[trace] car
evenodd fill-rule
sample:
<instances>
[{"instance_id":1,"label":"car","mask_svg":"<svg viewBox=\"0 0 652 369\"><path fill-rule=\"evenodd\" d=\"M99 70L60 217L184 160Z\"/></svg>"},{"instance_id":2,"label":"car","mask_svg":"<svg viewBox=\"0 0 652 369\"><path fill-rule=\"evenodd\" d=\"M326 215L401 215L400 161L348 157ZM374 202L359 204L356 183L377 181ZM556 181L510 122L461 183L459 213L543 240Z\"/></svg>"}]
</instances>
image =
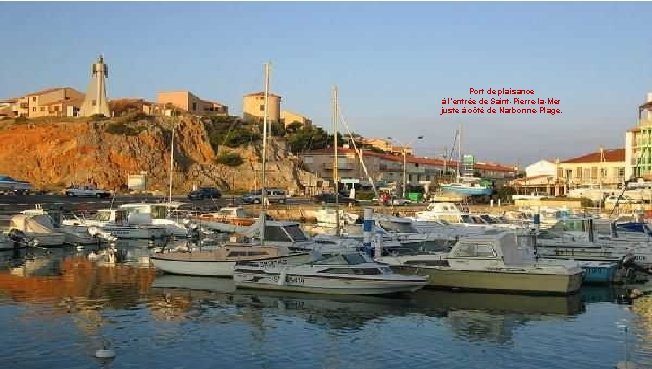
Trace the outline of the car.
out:
<instances>
[{"instance_id":1,"label":"car","mask_svg":"<svg viewBox=\"0 0 652 369\"><path fill-rule=\"evenodd\" d=\"M17 194L26 194L32 191L32 186L29 182L17 180L11 177L4 175L0 175L0 192L13 192Z\"/></svg>"},{"instance_id":2,"label":"car","mask_svg":"<svg viewBox=\"0 0 652 369\"><path fill-rule=\"evenodd\" d=\"M107 198L113 195L111 191L99 189L93 185L86 185L82 186L72 186L65 189L64 192L65 195L71 197L88 197Z\"/></svg>"},{"instance_id":3,"label":"car","mask_svg":"<svg viewBox=\"0 0 652 369\"><path fill-rule=\"evenodd\" d=\"M201 187L196 190L191 191L188 195L188 199L193 200L213 199L217 199L221 198L221 192L217 188L213 187Z\"/></svg>"},{"instance_id":4,"label":"car","mask_svg":"<svg viewBox=\"0 0 652 369\"><path fill-rule=\"evenodd\" d=\"M313 201L317 203L336 203L336 195L333 193L321 193L323 194L316 195L312 197ZM337 202L344 204L351 204L356 205L359 203L358 200L350 198L341 194L337 198Z\"/></svg>"},{"instance_id":5,"label":"car","mask_svg":"<svg viewBox=\"0 0 652 369\"><path fill-rule=\"evenodd\" d=\"M266 189L267 200L268 198L269 203L278 203L282 204L286 203L287 199L287 193L285 190L277 188ZM258 204L262 203L262 190L257 190L241 196L241 201L246 204Z\"/></svg>"},{"instance_id":6,"label":"car","mask_svg":"<svg viewBox=\"0 0 652 369\"><path fill-rule=\"evenodd\" d=\"M404 206L412 203L412 201L408 199L399 198L395 198L391 200L391 205L398 206Z\"/></svg>"}]
</instances>

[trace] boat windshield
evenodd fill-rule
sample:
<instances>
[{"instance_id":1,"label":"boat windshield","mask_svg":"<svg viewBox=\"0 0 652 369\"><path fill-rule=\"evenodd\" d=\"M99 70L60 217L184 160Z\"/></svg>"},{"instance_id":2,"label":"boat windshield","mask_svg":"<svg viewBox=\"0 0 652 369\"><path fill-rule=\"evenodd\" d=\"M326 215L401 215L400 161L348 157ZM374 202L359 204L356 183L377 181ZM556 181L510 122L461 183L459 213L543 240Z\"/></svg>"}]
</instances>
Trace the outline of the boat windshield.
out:
<instances>
[{"instance_id":1,"label":"boat windshield","mask_svg":"<svg viewBox=\"0 0 652 369\"><path fill-rule=\"evenodd\" d=\"M401 222L385 221L381 220L379 223L380 227L389 232L406 233L419 233L416 229L411 223L407 222Z\"/></svg>"},{"instance_id":2,"label":"boat windshield","mask_svg":"<svg viewBox=\"0 0 652 369\"><path fill-rule=\"evenodd\" d=\"M266 241L279 242L292 242L292 239L284 232L283 227L273 226L265 226L265 237L264 237Z\"/></svg>"},{"instance_id":3,"label":"boat windshield","mask_svg":"<svg viewBox=\"0 0 652 369\"><path fill-rule=\"evenodd\" d=\"M152 206L151 209L151 218L154 219L163 219L167 218L168 212L168 208L164 206Z\"/></svg>"},{"instance_id":4,"label":"boat windshield","mask_svg":"<svg viewBox=\"0 0 652 369\"><path fill-rule=\"evenodd\" d=\"M327 256L320 260L315 261L314 264L325 265L353 265L362 264L370 262L362 254L358 253L353 253L349 254L342 254Z\"/></svg>"},{"instance_id":5,"label":"boat windshield","mask_svg":"<svg viewBox=\"0 0 652 369\"><path fill-rule=\"evenodd\" d=\"M106 222L106 221L110 221L111 215L111 213L107 211L98 211L95 215L94 217L90 218L92 220Z\"/></svg>"},{"instance_id":6,"label":"boat windshield","mask_svg":"<svg viewBox=\"0 0 652 369\"><path fill-rule=\"evenodd\" d=\"M298 224L296 225L292 225L283 227L285 230L290 236L294 242L302 241L306 241L308 239L307 238L305 234L301 229Z\"/></svg>"}]
</instances>

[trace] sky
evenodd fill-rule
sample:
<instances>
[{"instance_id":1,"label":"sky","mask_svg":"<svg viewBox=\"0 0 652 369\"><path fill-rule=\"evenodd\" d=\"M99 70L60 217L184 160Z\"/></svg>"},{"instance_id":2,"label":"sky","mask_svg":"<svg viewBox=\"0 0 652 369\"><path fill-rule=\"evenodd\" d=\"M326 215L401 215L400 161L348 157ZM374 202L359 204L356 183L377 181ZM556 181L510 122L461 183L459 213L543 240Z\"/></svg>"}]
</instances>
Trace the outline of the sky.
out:
<instances>
[{"instance_id":1,"label":"sky","mask_svg":"<svg viewBox=\"0 0 652 369\"><path fill-rule=\"evenodd\" d=\"M331 88L337 84L341 109L351 130L369 137L390 137L402 143L413 142L418 154L429 156L440 155L452 146L457 127L462 126L462 152L476 155L476 160L526 165L541 159L569 158L604 148L624 147L624 131L636 125L637 109L652 89L652 33L648 30L652 3L420 2L221 2L179 3L175 2L0 3L0 33L5 41L0 64L0 98L9 98L48 87L69 86L85 92L89 79L89 67L101 52L111 71L107 82L109 98L140 97L155 101L157 91L186 89L203 98L228 104L231 115L241 115L243 94L263 90L263 63L272 62L271 90L283 97L282 108L309 116L314 123L330 130ZM510 88L535 90L535 97L560 99L560 115L458 114L441 115L442 98L471 98L469 88Z\"/></svg>"}]
</instances>

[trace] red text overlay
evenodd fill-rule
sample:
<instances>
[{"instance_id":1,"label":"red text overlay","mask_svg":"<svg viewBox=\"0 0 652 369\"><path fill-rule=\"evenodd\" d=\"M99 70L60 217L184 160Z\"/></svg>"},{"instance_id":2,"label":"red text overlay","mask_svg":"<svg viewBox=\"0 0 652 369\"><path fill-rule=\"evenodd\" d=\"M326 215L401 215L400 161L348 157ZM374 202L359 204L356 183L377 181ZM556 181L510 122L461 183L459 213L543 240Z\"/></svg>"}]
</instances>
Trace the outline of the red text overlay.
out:
<instances>
[{"instance_id":1,"label":"red text overlay","mask_svg":"<svg viewBox=\"0 0 652 369\"><path fill-rule=\"evenodd\" d=\"M560 100L553 97L537 97L534 90L505 88L498 89L490 88L469 88L469 97L461 98L446 97L441 99L441 110L440 115L467 114L512 114L541 115L549 115L553 116L562 114L560 107Z\"/></svg>"}]
</instances>

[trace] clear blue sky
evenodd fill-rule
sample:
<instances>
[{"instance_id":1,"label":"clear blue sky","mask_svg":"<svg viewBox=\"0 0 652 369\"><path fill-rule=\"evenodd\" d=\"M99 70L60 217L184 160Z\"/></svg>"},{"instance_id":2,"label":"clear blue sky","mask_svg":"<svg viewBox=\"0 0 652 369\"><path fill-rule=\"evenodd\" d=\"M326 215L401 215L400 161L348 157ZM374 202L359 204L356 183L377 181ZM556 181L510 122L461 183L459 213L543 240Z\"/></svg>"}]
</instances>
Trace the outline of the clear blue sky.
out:
<instances>
[{"instance_id":1,"label":"clear blue sky","mask_svg":"<svg viewBox=\"0 0 652 369\"><path fill-rule=\"evenodd\" d=\"M481 160L528 164L541 158L566 158L604 147L624 147L624 130L635 125L637 107L652 88L652 34L649 30L651 3L228 3L0 3L0 33L5 41L0 62L0 97L15 96L43 88L64 85L86 90L90 63L102 52L110 66L109 97L139 97L154 99L158 90L188 89L203 98L225 102L233 114L240 114L242 94L262 89L262 64L268 60L273 62L272 91L283 96L283 108L301 113L330 129L330 89L333 84L340 86L340 102L353 130L367 136L391 136L406 141L423 134L424 140L415 145L420 154L433 155L452 143L455 127L464 124L464 151L474 154ZM468 97L468 88L505 87L535 89L538 96L560 98L562 116L439 116L442 97Z\"/></svg>"}]
</instances>

